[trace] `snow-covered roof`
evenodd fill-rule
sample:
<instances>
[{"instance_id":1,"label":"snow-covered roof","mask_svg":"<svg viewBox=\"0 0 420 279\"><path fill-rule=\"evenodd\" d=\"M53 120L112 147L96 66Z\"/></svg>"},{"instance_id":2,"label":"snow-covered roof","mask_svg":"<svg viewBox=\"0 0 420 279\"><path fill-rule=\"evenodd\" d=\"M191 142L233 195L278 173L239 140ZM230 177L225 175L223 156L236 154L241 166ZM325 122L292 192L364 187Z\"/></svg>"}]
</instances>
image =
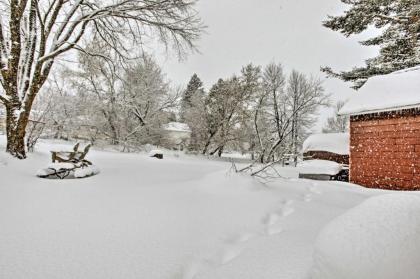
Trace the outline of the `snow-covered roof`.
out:
<instances>
[{"instance_id":1,"label":"snow-covered roof","mask_svg":"<svg viewBox=\"0 0 420 279\"><path fill-rule=\"evenodd\" d=\"M169 123L164 125L164 129L167 131L184 132L191 132L191 130L187 124L186 123L176 122L171 122Z\"/></svg>"},{"instance_id":2,"label":"snow-covered roof","mask_svg":"<svg viewBox=\"0 0 420 279\"><path fill-rule=\"evenodd\" d=\"M340 115L356 115L379 112L386 111L390 111L402 109L419 108L420 106L420 66L392 73L387 75L372 77L344 106L340 111Z\"/></svg>"},{"instance_id":3,"label":"snow-covered roof","mask_svg":"<svg viewBox=\"0 0 420 279\"><path fill-rule=\"evenodd\" d=\"M325 134L316 134L312 135L303 143L303 147L302 152L305 153L311 151L325 151L343 155L348 155L349 153L350 145L349 141L350 137L348 133L329 133Z\"/></svg>"}]
</instances>

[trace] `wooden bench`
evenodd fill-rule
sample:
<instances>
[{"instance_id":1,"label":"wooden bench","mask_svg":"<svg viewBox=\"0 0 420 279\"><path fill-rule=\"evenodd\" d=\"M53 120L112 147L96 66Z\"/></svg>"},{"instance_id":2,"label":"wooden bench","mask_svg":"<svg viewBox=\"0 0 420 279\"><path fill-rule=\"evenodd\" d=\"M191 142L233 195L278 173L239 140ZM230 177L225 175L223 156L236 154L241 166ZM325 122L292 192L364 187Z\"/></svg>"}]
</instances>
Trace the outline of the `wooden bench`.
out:
<instances>
[{"instance_id":1,"label":"wooden bench","mask_svg":"<svg viewBox=\"0 0 420 279\"><path fill-rule=\"evenodd\" d=\"M86 156L90 149L91 145L92 144L89 144L85 147L83 151L79 151L78 148L79 150L80 143L78 143L73 147L73 151L51 151L52 157L52 163L57 163L55 162L62 163L85 163L88 165L92 165L90 164L92 163L85 159Z\"/></svg>"},{"instance_id":2,"label":"wooden bench","mask_svg":"<svg viewBox=\"0 0 420 279\"><path fill-rule=\"evenodd\" d=\"M87 154L90 150L91 144L89 144L85 147L83 151L79 151L80 142L74 146L72 151L51 151L51 157L52 163L48 167L48 168L41 171L38 174L39 177L45 178L54 176L58 178L63 179L70 175L73 171L91 166L93 166L91 162L85 159Z\"/></svg>"}]
</instances>

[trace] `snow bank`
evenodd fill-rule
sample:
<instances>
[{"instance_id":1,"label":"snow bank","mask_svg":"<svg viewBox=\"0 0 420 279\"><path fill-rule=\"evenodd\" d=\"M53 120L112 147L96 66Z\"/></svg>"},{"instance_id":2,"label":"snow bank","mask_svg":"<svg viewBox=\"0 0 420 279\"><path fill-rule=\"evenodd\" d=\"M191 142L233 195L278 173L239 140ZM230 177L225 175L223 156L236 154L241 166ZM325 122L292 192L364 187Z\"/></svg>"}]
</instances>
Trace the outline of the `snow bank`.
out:
<instances>
[{"instance_id":1,"label":"snow bank","mask_svg":"<svg viewBox=\"0 0 420 279\"><path fill-rule=\"evenodd\" d=\"M393 279L397 278L412 279L418 279L420 272L420 196L405 194L392 194L372 198L347 212L333 221L322 230L315 245L314 260L314 266L312 270L312 279Z\"/></svg>"},{"instance_id":2,"label":"snow bank","mask_svg":"<svg viewBox=\"0 0 420 279\"><path fill-rule=\"evenodd\" d=\"M389 111L397 109L420 107L420 67L415 67L410 69L396 72L388 75L379 76L371 78L348 102L340 111L340 114L345 115L354 115L373 112L384 111Z\"/></svg>"},{"instance_id":3,"label":"snow bank","mask_svg":"<svg viewBox=\"0 0 420 279\"><path fill-rule=\"evenodd\" d=\"M329 133L327 134L316 134L312 135L303 143L303 147L302 152L305 153L311 151L325 151L343 155L349 155L349 150L350 142L349 144L350 137L348 133Z\"/></svg>"},{"instance_id":4,"label":"snow bank","mask_svg":"<svg viewBox=\"0 0 420 279\"><path fill-rule=\"evenodd\" d=\"M340 164L332 161L322 160L308 160L300 163L297 166L300 172L300 173L309 174L318 174L335 175L339 173L342 169L344 167Z\"/></svg>"}]
</instances>

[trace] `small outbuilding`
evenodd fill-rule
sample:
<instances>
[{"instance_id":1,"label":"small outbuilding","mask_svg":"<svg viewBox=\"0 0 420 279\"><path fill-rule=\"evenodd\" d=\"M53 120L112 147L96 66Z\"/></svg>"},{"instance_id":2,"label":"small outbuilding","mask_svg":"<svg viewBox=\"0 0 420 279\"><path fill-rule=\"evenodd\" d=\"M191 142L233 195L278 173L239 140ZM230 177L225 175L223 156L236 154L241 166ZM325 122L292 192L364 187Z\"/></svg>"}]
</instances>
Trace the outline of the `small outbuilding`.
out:
<instances>
[{"instance_id":1,"label":"small outbuilding","mask_svg":"<svg viewBox=\"0 0 420 279\"><path fill-rule=\"evenodd\" d=\"M308 137L303 144L303 148L302 149L304 160L322 160L333 161L342 164L349 165L349 158L350 142L349 144L350 135L347 133L328 133L324 134L315 134Z\"/></svg>"},{"instance_id":2,"label":"small outbuilding","mask_svg":"<svg viewBox=\"0 0 420 279\"><path fill-rule=\"evenodd\" d=\"M350 182L372 188L379 188L397 190L420 190L420 66L386 75L371 78L349 101L339 112L343 115L350 115Z\"/></svg>"},{"instance_id":3,"label":"small outbuilding","mask_svg":"<svg viewBox=\"0 0 420 279\"><path fill-rule=\"evenodd\" d=\"M168 136L169 147L174 148L181 150L182 150L187 147L190 141L191 135L191 130L188 124L179 122L171 122L169 123L164 125L164 129Z\"/></svg>"}]
</instances>

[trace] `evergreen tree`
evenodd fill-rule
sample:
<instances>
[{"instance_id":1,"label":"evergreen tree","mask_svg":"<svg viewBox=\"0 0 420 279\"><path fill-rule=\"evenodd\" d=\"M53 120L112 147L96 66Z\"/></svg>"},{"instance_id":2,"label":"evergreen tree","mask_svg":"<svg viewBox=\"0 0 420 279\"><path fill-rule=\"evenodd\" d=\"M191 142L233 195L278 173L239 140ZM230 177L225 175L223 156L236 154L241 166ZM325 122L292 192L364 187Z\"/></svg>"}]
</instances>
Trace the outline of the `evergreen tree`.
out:
<instances>
[{"instance_id":1,"label":"evergreen tree","mask_svg":"<svg viewBox=\"0 0 420 279\"><path fill-rule=\"evenodd\" d=\"M323 22L323 25L331 30L338 31L348 37L352 35L361 33L370 27L374 27L382 32L377 36L361 42L365 46L376 46L380 47L380 52L378 56L365 61L366 66L360 67L356 67L349 71L345 71L338 73L334 72L330 67L325 67L321 69L331 76L340 78L345 81L354 82L354 88L357 89L363 86L369 77L386 74L396 71L412 67L420 64L420 0L340 0L345 4L350 5L350 9L340 16L329 16L327 20Z\"/></svg>"},{"instance_id":2,"label":"evergreen tree","mask_svg":"<svg viewBox=\"0 0 420 279\"><path fill-rule=\"evenodd\" d=\"M204 95L203 83L200 79L197 74L194 74L191 78L187 86L187 89L184 91L181 102L181 111L180 113L181 121L186 121L186 115L189 109L193 106L193 102L194 96L201 95L199 94Z\"/></svg>"}]
</instances>

